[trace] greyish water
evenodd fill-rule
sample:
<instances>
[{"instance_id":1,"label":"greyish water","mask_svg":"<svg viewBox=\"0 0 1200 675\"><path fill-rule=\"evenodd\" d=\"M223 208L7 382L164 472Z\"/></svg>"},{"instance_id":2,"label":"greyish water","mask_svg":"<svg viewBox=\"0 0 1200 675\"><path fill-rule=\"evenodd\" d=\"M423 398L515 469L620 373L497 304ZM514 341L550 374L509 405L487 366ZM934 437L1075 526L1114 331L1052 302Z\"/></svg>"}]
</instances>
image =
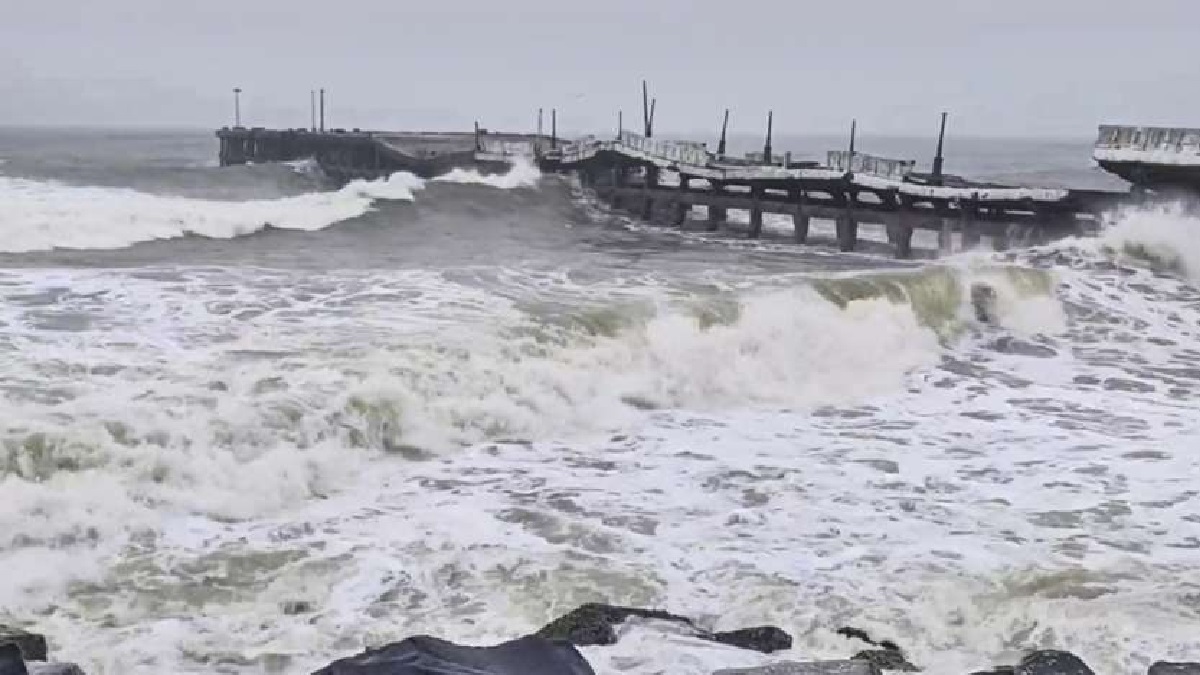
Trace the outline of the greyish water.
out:
<instances>
[{"instance_id":1,"label":"greyish water","mask_svg":"<svg viewBox=\"0 0 1200 675\"><path fill-rule=\"evenodd\" d=\"M1103 673L1130 673L1154 659L1200 659L1200 248L1197 222L1167 208L1113 215L1102 236L998 254L980 251L924 262L654 229L605 211L566 180L521 167L500 178L461 173L426 183L409 176L332 188L307 165L216 168L208 133L2 131L0 140L0 622L30 623L51 635L57 653L96 674L303 672L366 646L422 632L477 644L517 636L585 600L665 607L718 629L774 622L798 636L791 658L845 657L856 647L832 631L851 624L897 640L935 675L989 666L1028 646L1072 649ZM1088 144L976 141L951 146L953 170L1031 183L1105 181L1087 162ZM768 658L663 636L635 625L616 647L585 650L600 673L700 673ZM982 279L998 290L998 325L976 323L965 290ZM893 140L861 148L923 158L927 144Z\"/></svg>"}]
</instances>

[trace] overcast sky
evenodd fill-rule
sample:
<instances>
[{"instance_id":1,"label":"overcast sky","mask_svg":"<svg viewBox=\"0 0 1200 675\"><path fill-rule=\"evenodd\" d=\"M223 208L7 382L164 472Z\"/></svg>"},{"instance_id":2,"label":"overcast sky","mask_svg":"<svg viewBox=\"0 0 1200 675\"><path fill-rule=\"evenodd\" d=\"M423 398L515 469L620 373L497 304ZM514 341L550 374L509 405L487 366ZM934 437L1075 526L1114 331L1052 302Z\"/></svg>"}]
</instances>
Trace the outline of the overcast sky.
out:
<instances>
[{"instance_id":1,"label":"overcast sky","mask_svg":"<svg viewBox=\"0 0 1200 675\"><path fill-rule=\"evenodd\" d=\"M0 19L0 124L219 126L232 121L232 86L243 87L243 120L258 126L307 126L310 88L328 87L330 125L393 129L466 129L477 117L485 127L519 130L532 127L537 107L557 107L564 130L602 131L614 127L619 107L628 121L640 115L640 79L647 77L658 100L657 129L716 133L724 107L732 107L735 131L757 131L773 107L778 132L840 133L854 116L868 134L934 134L939 110L948 109L958 134L1091 136L1101 121L1200 126L1200 0L462 0L10 0Z\"/></svg>"}]
</instances>

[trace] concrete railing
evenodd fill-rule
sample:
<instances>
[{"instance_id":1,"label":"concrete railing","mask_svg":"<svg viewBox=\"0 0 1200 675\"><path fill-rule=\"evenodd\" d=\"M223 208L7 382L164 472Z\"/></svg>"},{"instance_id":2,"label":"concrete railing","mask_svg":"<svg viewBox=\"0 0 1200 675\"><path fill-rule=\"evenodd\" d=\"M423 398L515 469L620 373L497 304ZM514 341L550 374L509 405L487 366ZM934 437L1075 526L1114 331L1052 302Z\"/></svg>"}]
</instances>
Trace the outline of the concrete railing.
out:
<instances>
[{"instance_id":1,"label":"concrete railing","mask_svg":"<svg viewBox=\"0 0 1200 675\"><path fill-rule=\"evenodd\" d=\"M858 152L851 153L844 150L827 152L827 166L833 169L854 174L866 174L899 180L911 173L915 168L915 161L884 158Z\"/></svg>"},{"instance_id":2,"label":"concrete railing","mask_svg":"<svg viewBox=\"0 0 1200 675\"><path fill-rule=\"evenodd\" d=\"M629 131L623 131L620 136L620 143L625 147L642 153L652 157L678 164L692 166L703 167L708 165L710 156L706 149L695 143L687 143L649 139Z\"/></svg>"},{"instance_id":3,"label":"concrete railing","mask_svg":"<svg viewBox=\"0 0 1200 675\"><path fill-rule=\"evenodd\" d=\"M1101 125L1093 154L1094 158L1101 161L1132 162L1184 165L1200 165L1200 129L1187 128L1146 127L1111 125Z\"/></svg>"}]
</instances>

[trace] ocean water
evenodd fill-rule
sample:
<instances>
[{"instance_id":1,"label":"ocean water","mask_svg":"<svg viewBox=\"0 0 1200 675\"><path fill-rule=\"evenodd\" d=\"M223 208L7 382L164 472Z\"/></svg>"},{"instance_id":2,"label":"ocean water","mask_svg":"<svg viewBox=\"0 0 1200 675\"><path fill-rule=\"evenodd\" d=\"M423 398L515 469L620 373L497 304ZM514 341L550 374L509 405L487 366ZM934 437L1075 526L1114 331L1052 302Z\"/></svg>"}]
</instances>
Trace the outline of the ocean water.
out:
<instances>
[{"instance_id":1,"label":"ocean water","mask_svg":"<svg viewBox=\"0 0 1200 675\"><path fill-rule=\"evenodd\" d=\"M833 633L848 624L897 641L930 673L950 675L1005 662L1027 647L1072 649L1102 673L1133 673L1157 659L1200 659L1200 221L1171 206L1110 214L1101 236L996 253L983 250L905 263L872 253L836 254L830 245L790 246L783 236L755 242L734 234L680 233L639 224L594 202L569 180L522 167L494 178L463 171L432 182L407 176L332 186L309 164L215 168L215 140L202 133L0 130L0 623L28 624L49 635L55 653L92 673L303 673L366 647L424 632L477 645L522 635L585 600L667 608L716 629L775 623L797 636L795 650L767 658L632 624L617 646L583 650L601 674L698 673L778 659L844 658L862 647ZM965 142L953 170L982 178L1066 184L1109 180L1087 165L1087 143ZM979 324L969 303L969 287L981 281L998 291L997 323ZM880 145L919 157L923 145L894 139Z\"/></svg>"}]
</instances>

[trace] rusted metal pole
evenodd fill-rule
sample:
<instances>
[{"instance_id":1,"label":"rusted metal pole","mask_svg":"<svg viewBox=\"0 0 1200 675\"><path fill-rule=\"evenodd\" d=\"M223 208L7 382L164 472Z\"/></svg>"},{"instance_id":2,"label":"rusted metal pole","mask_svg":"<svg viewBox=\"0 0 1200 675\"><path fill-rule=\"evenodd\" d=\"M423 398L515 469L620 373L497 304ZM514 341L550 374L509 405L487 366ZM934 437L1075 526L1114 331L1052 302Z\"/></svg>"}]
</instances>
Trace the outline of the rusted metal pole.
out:
<instances>
[{"instance_id":1,"label":"rusted metal pole","mask_svg":"<svg viewBox=\"0 0 1200 675\"><path fill-rule=\"evenodd\" d=\"M325 89L321 88L319 91L319 97L320 101L319 106L319 118L320 124L319 128L322 133L325 131Z\"/></svg>"},{"instance_id":2,"label":"rusted metal pole","mask_svg":"<svg viewBox=\"0 0 1200 675\"><path fill-rule=\"evenodd\" d=\"M727 107L724 113L724 118L722 126L720 138L717 151L718 156L724 156L726 152L727 133L730 111Z\"/></svg>"},{"instance_id":3,"label":"rusted metal pole","mask_svg":"<svg viewBox=\"0 0 1200 675\"><path fill-rule=\"evenodd\" d=\"M551 147L552 149L557 147L557 137L556 114L556 109L552 108L551 115Z\"/></svg>"},{"instance_id":4,"label":"rusted metal pole","mask_svg":"<svg viewBox=\"0 0 1200 675\"><path fill-rule=\"evenodd\" d=\"M943 181L943 172L944 156L943 156L945 132L948 113L944 112L941 115L941 122L936 153L933 164L932 172L933 180L936 185L941 185Z\"/></svg>"},{"instance_id":5,"label":"rusted metal pole","mask_svg":"<svg viewBox=\"0 0 1200 675\"><path fill-rule=\"evenodd\" d=\"M643 135L649 138L650 134L649 99L647 82L643 79Z\"/></svg>"},{"instance_id":6,"label":"rusted metal pole","mask_svg":"<svg viewBox=\"0 0 1200 675\"><path fill-rule=\"evenodd\" d=\"M772 164L772 144L773 122L773 111L768 111L768 117L767 132L764 147L764 164Z\"/></svg>"},{"instance_id":7,"label":"rusted metal pole","mask_svg":"<svg viewBox=\"0 0 1200 675\"><path fill-rule=\"evenodd\" d=\"M651 100L647 132L646 136L648 138L652 137L656 106L657 99L655 98Z\"/></svg>"}]
</instances>

